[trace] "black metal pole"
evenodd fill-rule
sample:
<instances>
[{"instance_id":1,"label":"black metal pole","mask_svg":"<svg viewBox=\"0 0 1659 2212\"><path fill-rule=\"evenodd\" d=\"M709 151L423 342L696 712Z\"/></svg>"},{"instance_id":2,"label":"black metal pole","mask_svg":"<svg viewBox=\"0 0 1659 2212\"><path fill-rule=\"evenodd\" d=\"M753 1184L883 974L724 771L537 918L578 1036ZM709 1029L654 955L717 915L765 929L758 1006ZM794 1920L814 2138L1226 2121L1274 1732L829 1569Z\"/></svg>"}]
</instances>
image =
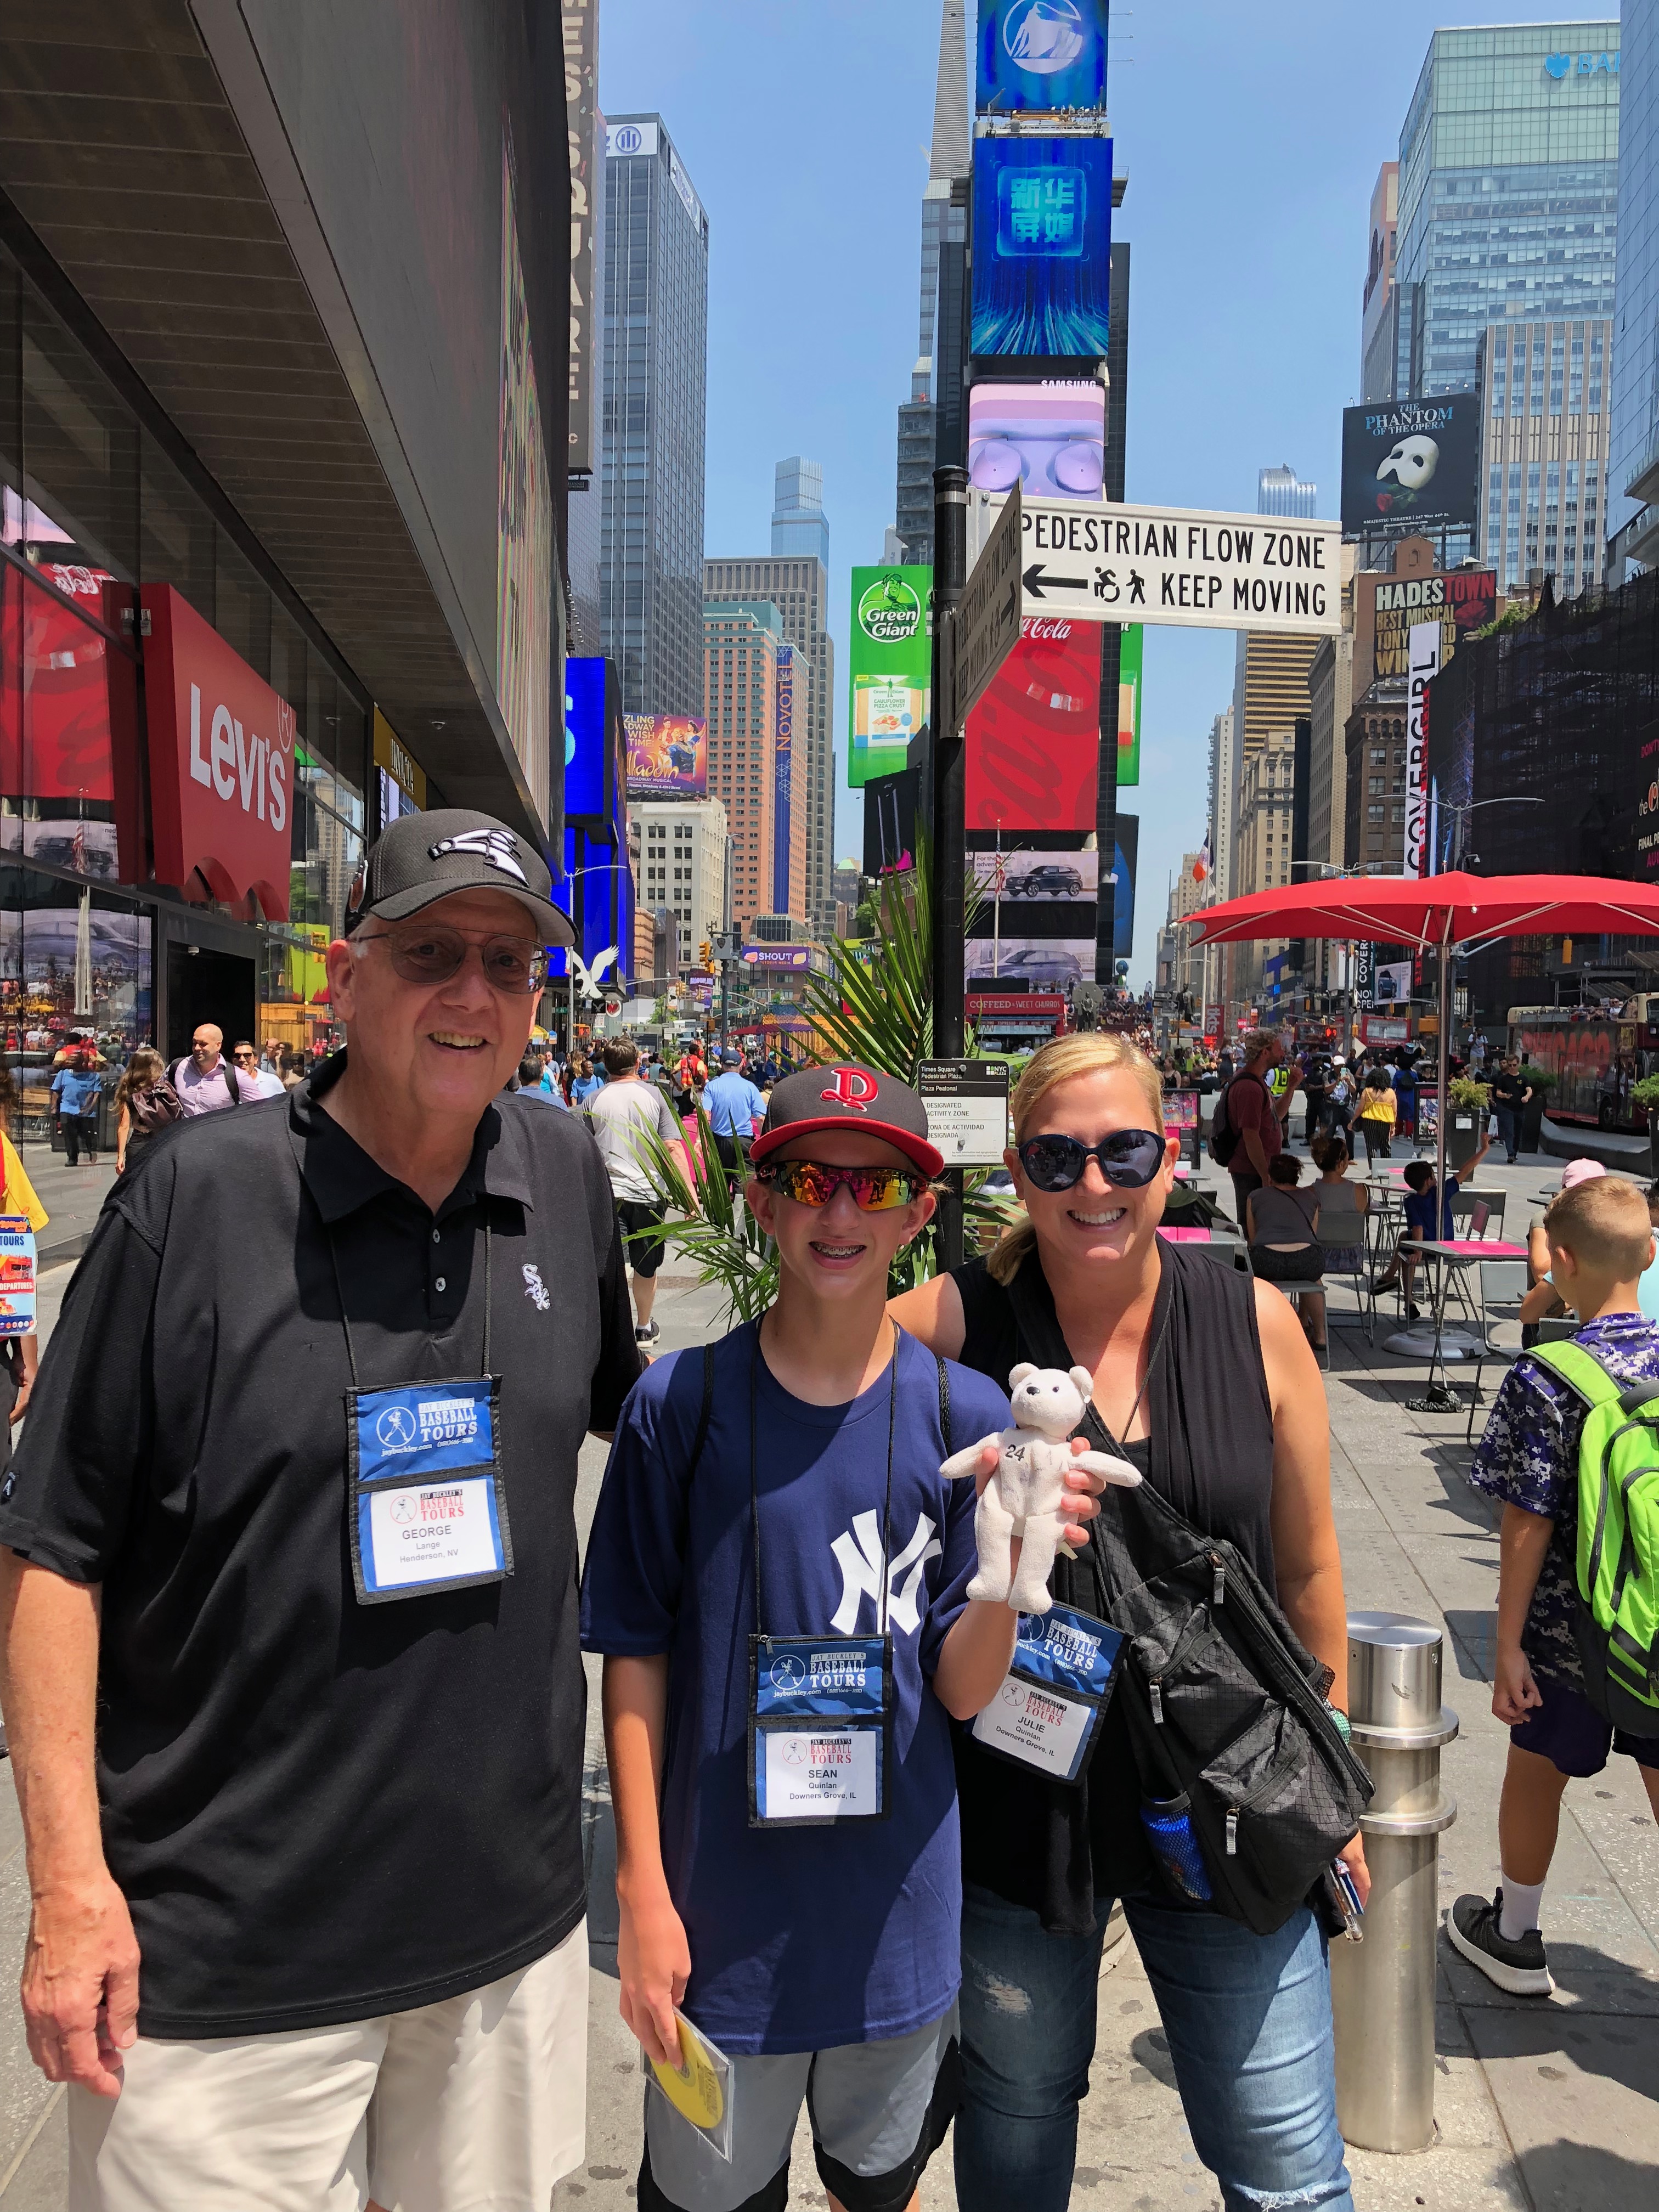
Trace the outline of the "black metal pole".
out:
<instances>
[{"instance_id":1,"label":"black metal pole","mask_svg":"<svg viewBox=\"0 0 1659 2212\"><path fill-rule=\"evenodd\" d=\"M932 915L933 1056L943 1059L961 1058L964 1046L965 742L955 705L955 612L966 581L967 472L958 466L934 470L934 623L932 665L933 799ZM963 1257L962 1171L946 1171L950 1190L939 1208L940 1267L959 1266Z\"/></svg>"},{"instance_id":2,"label":"black metal pole","mask_svg":"<svg viewBox=\"0 0 1659 2212\"><path fill-rule=\"evenodd\" d=\"M1119 687L1121 631L1119 625L1109 623L1101 624L1101 684L1096 830L1098 879L1094 981L1109 990L1115 986L1115 925L1116 884L1108 881L1115 868L1117 838L1117 793Z\"/></svg>"}]
</instances>

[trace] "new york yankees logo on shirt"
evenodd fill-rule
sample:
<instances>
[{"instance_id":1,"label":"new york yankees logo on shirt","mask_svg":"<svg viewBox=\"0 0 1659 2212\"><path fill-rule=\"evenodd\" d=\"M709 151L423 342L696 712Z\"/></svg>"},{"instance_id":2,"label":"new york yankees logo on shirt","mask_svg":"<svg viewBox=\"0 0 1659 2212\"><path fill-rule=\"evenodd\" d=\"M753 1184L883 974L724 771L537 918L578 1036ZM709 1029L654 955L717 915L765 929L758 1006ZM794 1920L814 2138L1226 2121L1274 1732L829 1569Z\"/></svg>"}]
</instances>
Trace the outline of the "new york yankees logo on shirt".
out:
<instances>
[{"instance_id":1,"label":"new york yankees logo on shirt","mask_svg":"<svg viewBox=\"0 0 1659 2212\"><path fill-rule=\"evenodd\" d=\"M878 1620L882 1592L882 1547L880 1516L871 1510L854 1516L851 1528L834 1540L830 1549L841 1569L842 1585L841 1601L831 1618L831 1627L841 1635L854 1632L863 1599L867 1595ZM894 1631L915 1633L921 1622L924 1575L928 1560L942 1556L943 1547L936 1534L936 1525L927 1515L919 1513L915 1530L906 1547L891 1559L887 1572L888 1619ZM900 1580L908 1569L908 1580Z\"/></svg>"}]
</instances>

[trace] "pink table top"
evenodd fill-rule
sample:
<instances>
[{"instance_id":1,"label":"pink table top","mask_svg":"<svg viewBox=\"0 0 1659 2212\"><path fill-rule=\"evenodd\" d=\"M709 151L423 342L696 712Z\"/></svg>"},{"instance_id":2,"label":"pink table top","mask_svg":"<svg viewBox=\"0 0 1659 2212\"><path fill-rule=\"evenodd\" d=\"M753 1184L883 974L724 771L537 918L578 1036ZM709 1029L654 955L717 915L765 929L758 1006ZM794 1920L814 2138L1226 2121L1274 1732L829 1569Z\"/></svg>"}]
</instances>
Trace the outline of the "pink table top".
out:
<instances>
[{"instance_id":1,"label":"pink table top","mask_svg":"<svg viewBox=\"0 0 1659 2212\"><path fill-rule=\"evenodd\" d=\"M1183 1226L1160 1226L1158 1234L1171 1243L1208 1243L1212 1241L1211 1232L1206 1228Z\"/></svg>"},{"instance_id":2,"label":"pink table top","mask_svg":"<svg viewBox=\"0 0 1659 2212\"><path fill-rule=\"evenodd\" d=\"M1416 1249L1459 1261L1481 1260L1517 1260L1528 1257L1528 1247L1523 1244L1486 1239L1457 1239L1443 1241L1425 1241L1416 1245Z\"/></svg>"}]
</instances>

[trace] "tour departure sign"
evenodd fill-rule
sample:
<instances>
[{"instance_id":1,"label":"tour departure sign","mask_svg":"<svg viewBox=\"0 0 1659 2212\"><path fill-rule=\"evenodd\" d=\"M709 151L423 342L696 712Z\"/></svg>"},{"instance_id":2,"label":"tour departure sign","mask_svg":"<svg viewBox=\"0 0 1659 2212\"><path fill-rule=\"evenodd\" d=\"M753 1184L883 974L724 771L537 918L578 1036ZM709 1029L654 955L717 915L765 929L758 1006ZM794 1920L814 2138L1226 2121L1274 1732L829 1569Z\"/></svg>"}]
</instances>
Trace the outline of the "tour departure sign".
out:
<instances>
[{"instance_id":1,"label":"tour departure sign","mask_svg":"<svg viewBox=\"0 0 1659 2212\"><path fill-rule=\"evenodd\" d=\"M1122 504L1049 501L1026 498L1023 511L1022 611L1024 617L1061 616L1091 621L1328 635L1340 632L1341 535L1340 524ZM994 498L986 504L994 514L1002 503Z\"/></svg>"}]
</instances>

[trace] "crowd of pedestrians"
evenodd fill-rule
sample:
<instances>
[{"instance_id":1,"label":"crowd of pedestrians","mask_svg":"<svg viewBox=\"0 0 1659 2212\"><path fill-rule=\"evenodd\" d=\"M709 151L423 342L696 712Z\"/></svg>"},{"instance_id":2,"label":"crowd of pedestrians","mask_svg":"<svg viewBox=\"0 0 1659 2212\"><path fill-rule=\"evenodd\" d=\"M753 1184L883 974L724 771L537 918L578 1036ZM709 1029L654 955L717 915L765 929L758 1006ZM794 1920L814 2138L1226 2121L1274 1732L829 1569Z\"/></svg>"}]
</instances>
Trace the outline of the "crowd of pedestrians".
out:
<instances>
[{"instance_id":1,"label":"crowd of pedestrians","mask_svg":"<svg viewBox=\"0 0 1659 2212\"><path fill-rule=\"evenodd\" d=\"M622 1038L562 1055L533 1026L548 946L570 941L543 860L501 824L457 809L402 819L372 848L327 982L347 1047L309 1070L204 1024L181 1060L136 1050L115 1083L118 1178L37 1370L21 1346L9 1379L30 1419L0 1486L0 1678L35 1899L21 1994L32 2054L68 2096L75 2212L186 2204L539 2206L583 2158L587 1996L581 1794L585 1650L599 1656L617 1843L620 2006L648 2062L724 2085L721 2143L652 2087L635 2192L644 2212L737 2212L781 2203L803 2104L823 2188L848 2212L905 2212L953 2122L955 2196L965 2212L1060 2212L1070 2200L1106 1919L1120 1899L1157 1998L1193 2141L1229 2205L1352 2206L1335 2106L1328 1958L1334 1870L1364 1903L1363 1776L1346 1748L1346 1628L1318 1344L1317 1266L1337 1224L1365 1238L1346 1126L1310 1100L1317 1181L1304 1183L1277 1036L1249 1037L1213 1119L1256 1264L1237 1274L1157 1234L1176 1176L1158 1068L1126 1036L1071 1036L1032 1057L1012 1099L1017 1223L989 1252L890 1300L892 1263L931 1220L943 1163L916 1091L881 1069L653 1051ZM1453 1940L1506 1988L1548 1985L1536 1915L1565 1778L1641 1745L1601 1723L1561 1644L1562 1540L1571 1524L1571 1380L1519 1365L1505 1383L1474 1476L1506 1506L1498 1698L1514 1725L1498 1898L1459 1900ZM710 1346L654 1358L656 1272L671 1229L653 1158L687 1178L697 1109L778 1261L773 1303ZM1066 1388L1083 1409L1051 1533L1064 1544L1026 1633L976 1534L1014 1391ZM1543 1224L1553 1285L1621 1382L1659 1373L1659 1329L1635 1317L1646 1216L1592 1182L1555 1201ZM1211 1606L1148 1595L1160 1545L1217 1562ZM611 1445L585 1559L577 1559L576 1453L590 1431ZM1399 1127L1399 1082L1368 1081L1358 1120ZM1050 1667L1025 1737L1005 1717L1031 1684L1031 1634ZM1279 1653L1212 1629L1225 1575L1231 1603ZM69 1056L57 1110L84 1119L86 1066ZM7 1202L32 1200L8 1144Z\"/></svg>"}]
</instances>

